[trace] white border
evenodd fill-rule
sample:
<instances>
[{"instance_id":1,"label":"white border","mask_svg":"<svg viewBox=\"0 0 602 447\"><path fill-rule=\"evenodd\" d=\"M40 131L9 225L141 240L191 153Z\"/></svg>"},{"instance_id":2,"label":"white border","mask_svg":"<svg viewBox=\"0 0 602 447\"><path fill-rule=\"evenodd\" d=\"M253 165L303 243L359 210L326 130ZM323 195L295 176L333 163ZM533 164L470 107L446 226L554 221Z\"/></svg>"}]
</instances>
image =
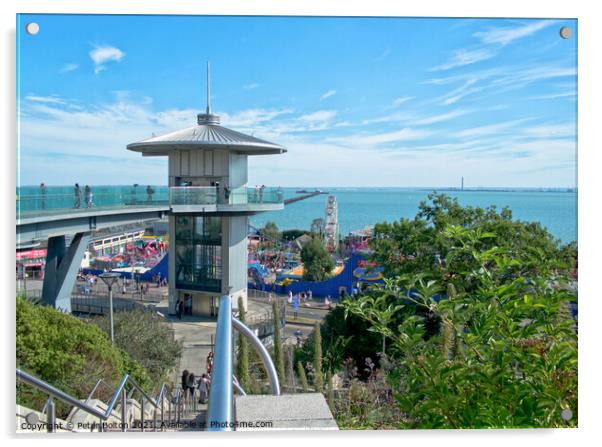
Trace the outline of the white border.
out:
<instances>
[{"instance_id":1,"label":"white border","mask_svg":"<svg viewBox=\"0 0 602 447\"><path fill-rule=\"evenodd\" d=\"M375 0L360 3L349 0L310 0L300 1L256 0L224 0L218 1L184 0L161 1L143 0L104 0L96 3L72 0L3 0L0 4L3 36L1 81L3 102L0 108L3 141L2 150L2 172L3 184L0 205L4 211L2 221L3 256L0 270L5 292L2 296L4 316L2 352L6 388L2 410L2 431L10 437L14 424L14 291L13 270L15 159L15 16L16 12L45 13L167 14L387 16L524 17L579 18L579 221L580 301L579 430L559 430L458 431L374 433L349 432L343 433L262 433L230 436L203 434L184 434L178 437L180 443L230 443L275 444L291 446L312 444L324 437L326 442L358 445L390 443L420 445L503 446L530 443L552 445L587 445L601 428L600 359L602 355L599 326L602 296L597 292L600 287L601 222L599 209L602 171L600 160L600 112L602 75L599 58L602 24L592 1L544 1L506 0L495 2L468 0L439 1L429 0L398 2ZM165 435L148 435L143 442L157 445L169 442ZM107 444L107 438L86 437L86 442ZM18 443L37 443L41 441L20 437ZM64 438L41 442L65 443Z\"/></svg>"}]
</instances>

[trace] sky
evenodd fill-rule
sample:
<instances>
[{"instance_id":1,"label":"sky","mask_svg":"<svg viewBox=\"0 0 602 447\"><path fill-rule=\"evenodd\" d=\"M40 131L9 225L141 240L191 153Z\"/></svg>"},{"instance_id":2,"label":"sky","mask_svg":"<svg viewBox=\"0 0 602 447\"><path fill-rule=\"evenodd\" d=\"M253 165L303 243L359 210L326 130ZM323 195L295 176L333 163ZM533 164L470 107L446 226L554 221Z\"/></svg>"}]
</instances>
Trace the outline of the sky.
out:
<instances>
[{"instance_id":1,"label":"sky","mask_svg":"<svg viewBox=\"0 0 602 447\"><path fill-rule=\"evenodd\" d=\"M127 144L196 124L196 115L206 108L206 62L211 60L212 108L225 126L287 147L287 154L249 157L249 183L273 186L336 186L435 187L459 186L462 176L467 187L576 187L577 20L500 19L253 17L64 15L27 15L17 16L18 185L67 185L77 182L89 184L167 184L167 157L148 157L126 150ZM40 28L36 36L25 33L25 24L36 21ZM572 29L572 38L562 39L558 30L565 25Z\"/></svg>"}]
</instances>

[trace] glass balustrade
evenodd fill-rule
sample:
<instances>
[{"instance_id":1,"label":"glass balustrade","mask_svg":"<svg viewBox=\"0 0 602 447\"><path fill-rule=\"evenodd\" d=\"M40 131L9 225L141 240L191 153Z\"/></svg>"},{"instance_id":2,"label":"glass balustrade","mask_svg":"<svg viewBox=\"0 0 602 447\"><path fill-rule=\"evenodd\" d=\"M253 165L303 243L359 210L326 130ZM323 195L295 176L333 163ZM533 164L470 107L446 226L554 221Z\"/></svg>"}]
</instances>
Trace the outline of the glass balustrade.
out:
<instances>
[{"instance_id":1,"label":"glass balustrade","mask_svg":"<svg viewBox=\"0 0 602 447\"><path fill-rule=\"evenodd\" d=\"M242 187L233 189L210 187L176 187L136 185L138 186L92 186L88 189L85 185L78 188L71 186L25 186L16 188L16 206L17 218L24 217L31 217L63 213L67 211L74 212L84 212L99 208L106 209L132 207L150 207L182 205L235 205L258 204L282 204L284 199L282 190L278 188L257 187L253 188Z\"/></svg>"}]
</instances>

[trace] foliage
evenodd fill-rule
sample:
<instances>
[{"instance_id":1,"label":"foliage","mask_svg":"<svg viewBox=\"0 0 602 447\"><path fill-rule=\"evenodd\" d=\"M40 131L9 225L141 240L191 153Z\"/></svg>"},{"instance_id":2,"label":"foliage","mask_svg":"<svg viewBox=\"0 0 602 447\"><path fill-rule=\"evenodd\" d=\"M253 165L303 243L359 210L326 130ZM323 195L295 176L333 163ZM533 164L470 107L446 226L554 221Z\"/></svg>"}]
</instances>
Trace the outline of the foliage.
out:
<instances>
[{"instance_id":1,"label":"foliage","mask_svg":"<svg viewBox=\"0 0 602 447\"><path fill-rule=\"evenodd\" d=\"M236 370L236 376L242 388L246 390L249 389L251 378L250 380L249 361L249 348L247 339L243 335L239 334L238 339L238 346ZM239 319L244 325L246 322L246 312L244 305L243 298L239 296L238 303Z\"/></svg>"},{"instance_id":2,"label":"foliage","mask_svg":"<svg viewBox=\"0 0 602 447\"><path fill-rule=\"evenodd\" d=\"M282 238L286 241L292 241L305 234L307 234L307 230L295 229L291 229L287 230L283 230L282 233Z\"/></svg>"},{"instance_id":3,"label":"foliage","mask_svg":"<svg viewBox=\"0 0 602 447\"><path fill-rule=\"evenodd\" d=\"M570 289L565 255L547 239L536 241L524 236L533 246L524 245L524 240L511 239L503 246L492 245L492 241L504 242L497 234L483 229L451 225L435 211L431 214L446 223L441 228L435 220L436 238L440 247L447 247L444 269L428 269L420 273L402 273L361 300L344 302L346 311L369 322L371 329L391 340L390 349L395 365L387 375L395 397L409 427L430 428L545 427L577 426L577 337L575 323L568 309L577 296ZM392 326L388 301L391 296L397 297L397 313L405 316L397 326ZM427 315L438 319L439 331L433 335L426 331ZM573 412L573 418L565 422L560 413L567 408ZM455 210L451 217L457 218L462 212Z\"/></svg>"},{"instance_id":4,"label":"foliage","mask_svg":"<svg viewBox=\"0 0 602 447\"><path fill-rule=\"evenodd\" d=\"M114 312L114 329L115 345L122 349L145 368L154 383L158 383L166 380L169 374L176 366L182 352L182 346L180 342L175 341L171 330L158 315L145 309L133 309L133 310ZM95 324L108 334L109 330L109 316L101 316L92 320Z\"/></svg>"},{"instance_id":5,"label":"foliage","mask_svg":"<svg viewBox=\"0 0 602 447\"><path fill-rule=\"evenodd\" d=\"M272 302L272 308L274 331L274 361L280 383L284 383L286 378L284 364L284 358L282 341L281 334L280 309L279 304L277 299Z\"/></svg>"},{"instance_id":6,"label":"foliage","mask_svg":"<svg viewBox=\"0 0 602 447\"><path fill-rule=\"evenodd\" d=\"M342 379L344 387L336 392L334 399L334 408L331 407L339 428L344 429L396 429L408 427L405 418L393 397L391 386L387 383L386 376L388 365L385 356L379 361L386 367L381 371L376 369L373 360L366 357L363 370L366 380L360 380L359 372L355 362L350 358L346 360L343 369L339 375Z\"/></svg>"},{"instance_id":7,"label":"foliage","mask_svg":"<svg viewBox=\"0 0 602 447\"><path fill-rule=\"evenodd\" d=\"M299 360L297 363L297 371L299 378L299 379L303 392L308 392L309 388L307 378L305 373L305 369L302 364Z\"/></svg>"},{"instance_id":8,"label":"foliage","mask_svg":"<svg viewBox=\"0 0 602 447\"><path fill-rule=\"evenodd\" d=\"M301 259L304 265L304 270L303 279L307 281L311 281L315 282L324 280L328 278L334 267L332 259L321 241L316 238L311 238L303 247L301 251Z\"/></svg>"},{"instance_id":9,"label":"foliage","mask_svg":"<svg viewBox=\"0 0 602 447\"><path fill-rule=\"evenodd\" d=\"M313 339L314 343L314 355L313 359L314 379L314 385L316 392L321 392L323 388L322 356L322 342L320 329L320 325L317 321L314 327L314 335Z\"/></svg>"},{"instance_id":10,"label":"foliage","mask_svg":"<svg viewBox=\"0 0 602 447\"><path fill-rule=\"evenodd\" d=\"M323 218L316 218L312 220L312 221L310 229L311 233L318 236L322 236L324 232L325 223Z\"/></svg>"},{"instance_id":11,"label":"foliage","mask_svg":"<svg viewBox=\"0 0 602 447\"><path fill-rule=\"evenodd\" d=\"M323 370L335 373L340 369L344 359L351 358L358 364L363 364L365 357L375 357L375 348L381 344L382 340L381 335L375 332L369 331L370 325L367 321L352 314L345 315L345 309L342 305L338 305L329 312L321 324L321 329L323 360ZM296 349L296 360L306 364L312 362L314 357L314 334L312 333L304 341L300 349ZM365 378L363 370L359 375Z\"/></svg>"},{"instance_id":12,"label":"foliage","mask_svg":"<svg viewBox=\"0 0 602 447\"><path fill-rule=\"evenodd\" d=\"M470 278L464 278L461 273L476 265L469 253L459 253L453 245L454 240L445 235L445 229L452 227L472 229L480 233L475 249L483 251L497 247L505 249L510 257L525 254L541 254L556 261L558 269L576 256L576 247L573 243L562 247L560 242L552 237L549 232L538 223L513 220L511 212L507 207L498 212L495 206L484 209L479 207L462 207L456 199L442 194L430 194L427 201L421 202L417 216L413 219L402 219L398 222L377 224L370 245L374 251L373 260L383 266L387 277L392 277L405 274L428 274L429 279L453 283L456 288L466 290L474 290L475 285ZM453 249L455 254L453 259L447 258Z\"/></svg>"},{"instance_id":13,"label":"foliage","mask_svg":"<svg viewBox=\"0 0 602 447\"><path fill-rule=\"evenodd\" d=\"M63 313L50 307L35 305L21 298L16 299L16 366L21 369L80 399L86 398L98 380L102 378L115 388L125 373L129 373L138 384L150 392L152 381L143 366L118 347L112 345L106 333L95 325L86 323L71 315ZM48 397L17 381L17 402L28 407L40 410ZM67 406L57 402L57 414L66 416ZM99 390L97 397L105 399L110 397L105 390Z\"/></svg>"},{"instance_id":14,"label":"foliage","mask_svg":"<svg viewBox=\"0 0 602 447\"><path fill-rule=\"evenodd\" d=\"M280 240L282 236L276 224L272 221L268 221L263 228L259 229L259 234L266 239L262 241L262 246L266 248L276 248L280 245Z\"/></svg>"}]
</instances>

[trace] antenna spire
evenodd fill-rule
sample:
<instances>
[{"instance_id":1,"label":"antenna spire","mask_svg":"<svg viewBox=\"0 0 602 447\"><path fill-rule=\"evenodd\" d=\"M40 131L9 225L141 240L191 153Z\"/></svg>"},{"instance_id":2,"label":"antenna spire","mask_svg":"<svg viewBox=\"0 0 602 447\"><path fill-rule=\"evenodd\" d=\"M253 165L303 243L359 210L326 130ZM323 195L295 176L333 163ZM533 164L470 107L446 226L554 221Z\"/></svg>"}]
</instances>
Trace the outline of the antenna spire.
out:
<instances>
[{"instance_id":1,"label":"antenna spire","mask_svg":"<svg viewBox=\"0 0 602 447\"><path fill-rule=\"evenodd\" d=\"M211 90L210 71L210 61L207 61L207 105L206 114L209 115L211 114L211 93L210 88Z\"/></svg>"}]
</instances>

